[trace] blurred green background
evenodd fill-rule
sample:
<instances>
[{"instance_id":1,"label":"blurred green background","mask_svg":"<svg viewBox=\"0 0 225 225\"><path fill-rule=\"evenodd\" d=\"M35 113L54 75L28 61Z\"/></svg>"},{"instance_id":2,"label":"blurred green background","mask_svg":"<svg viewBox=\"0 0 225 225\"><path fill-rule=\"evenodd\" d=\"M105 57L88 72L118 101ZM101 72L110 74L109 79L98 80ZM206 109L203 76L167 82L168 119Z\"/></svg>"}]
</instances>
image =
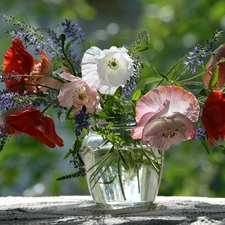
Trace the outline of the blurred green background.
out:
<instances>
[{"instance_id":1,"label":"blurred green background","mask_svg":"<svg viewBox=\"0 0 225 225\"><path fill-rule=\"evenodd\" d=\"M108 48L112 45L121 46L130 44L141 30L146 29L150 34L151 48L144 54L150 65L145 68L144 76L155 76L153 66L158 68L163 72L167 71L177 60L199 43L203 45L206 39L210 39L216 29L225 29L225 0L131 0L38 0L23 0L8 0L6 5L4 1L0 1L0 12L8 15L12 15L36 27L53 27L68 18L74 19L81 25L86 37L92 44L102 48ZM71 195L88 194L87 186L84 178L61 181L55 181L59 177L74 171L69 159L63 160L64 155L72 144L73 134L71 126L56 122L57 131L66 144L63 148L48 149L34 139L25 135L11 138L6 147L0 154L0 196L15 195L33 196L48 195ZM209 155L198 141L192 140L171 148L165 152L165 165L159 195L174 195L220 197L225 197L225 155L216 148L212 148ZM11 44L11 39L5 35L4 30L12 28L10 24L2 20L0 24L0 56L3 60L4 53ZM215 48L225 41L223 36Z\"/></svg>"}]
</instances>

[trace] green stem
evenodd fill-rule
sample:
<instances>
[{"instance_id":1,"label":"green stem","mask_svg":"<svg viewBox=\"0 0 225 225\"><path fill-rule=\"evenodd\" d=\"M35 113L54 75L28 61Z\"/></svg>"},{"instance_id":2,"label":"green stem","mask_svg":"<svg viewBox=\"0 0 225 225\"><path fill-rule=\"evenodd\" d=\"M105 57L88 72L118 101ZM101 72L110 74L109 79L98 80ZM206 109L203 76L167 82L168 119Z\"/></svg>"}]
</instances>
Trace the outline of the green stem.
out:
<instances>
[{"instance_id":1,"label":"green stem","mask_svg":"<svg viewBox=\"0 0 225 225\"><path fill-rule=\"evenodd\" d=\"M51 105L53 105L54 102L57 102L57 99L55 99L49 104L47 104L49 105L45 107L42 111L43 114Z\"/></svg>"},{"instance_id":2,"label":"green stem","mask_svg":"<svg viewBox=\"0 0 225 225\"><path fill-rule=\"evenodd\" d=\"M189 78L182 80L182 82L184 82L192 80L196 78L197 78L203 74L203 72L200 73L194 76L192 76Z\"/></svg>"},{"instance_id":3,"label":"green stem","mask_svg":"<svg viewBox=\"0 0 225 225\"><path fill-rule=\"evenodd\" d=\"M137 166L136 170L137 172L138 186L138 193L140 193L140 181L139 172L139 168Z\"/></svg>"},{"instance_id":4,"label":"green stem","mask_svg":"<svg viewBox=\"0 0 225 225\"><path fill-rule=\"evenodd\" d=\"M144 150L144 149L141 148L142 151L145 156L150 163L158 174L159 174L160 170L160 166L158 162L158 159L157 158L153 152L152 150L150 154L153 156L153 160L148 156Z\"/></svg>"},{"instance_id":5,"label":"green stem","mask_svg":"<svg viewBox=\"0 0 225 225\"><path fill-rule=\"evenodd\" d=\"M165 76L168 77L169 75L180 63L181 62L183 61L185 57L183 57L175 63L167 73ZM157 87L161 85L160 84L166 79L164 78L158 83Z\"/></svg>"},{"instance_id":6,"label":"green stem","mask_svg":"<svg viewBox=\"0 0 225 225\"><path fill-rule=\"evenodd\" d=\"M110 162L109 159L109 157L106 162L107 163L109 164L104 164L103 162L103 165L98 167L91 175L90 179L90 183L92 183L94 181L95 177L96 179L92 187L90 188L93 189L98 182L100 178L104 175L105 172L115 160L115 158L112 158ZM100 173L100 172L105 165L105 169ZM98 173L99 175L97 178ZM111 157L113 155L112 153Z\"/></svg>"},{"instance_id":7,"label":"green stem","mask_svg":"<svg viewBox=\"0 0 225 225\"><path fill-rule=\"evenodd\" d=\"M73 66L73 65L67 56L67 54L65 52L64 46L65 42L63 39L61 43L62 43L62 52L66 60L69 64L72 70L72 72L76 77L77 75L77 74Z\"/></svg>"},{"instance_id":8,"label":"green stem","mask_svg":"<svg viewBox=\"0 0 225 225\"><path fill-rule=\"evenodd\" d=\"M121 169L122 165L121 164L121 158L118 159L118 165L117 163L118 167L118 174L119 182L122 194L125 201L126 201L126 198L123 186L121 172L122 174Z\"/></svg>"}]
</instances>

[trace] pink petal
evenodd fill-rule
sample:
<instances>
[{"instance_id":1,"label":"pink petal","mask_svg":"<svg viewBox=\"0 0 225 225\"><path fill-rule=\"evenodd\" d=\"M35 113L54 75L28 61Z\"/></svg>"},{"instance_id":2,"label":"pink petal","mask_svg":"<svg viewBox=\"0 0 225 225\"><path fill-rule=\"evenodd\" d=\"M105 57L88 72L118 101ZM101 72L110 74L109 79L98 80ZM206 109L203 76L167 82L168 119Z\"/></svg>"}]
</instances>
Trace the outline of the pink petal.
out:
<instances>
[{"instance_id":1,"label":"pink petal","mask_svg":"<svg viewBox=\"0 0 225 225\"><path fill-rule=\"evenodd\" d=\"M70 83L65 83L62 88L61 86L60 92L58 96L58 98L60 105L69 109L71 108L73 104L73 101L71 93L72 91L73 93L74 85L71 81Z\"/></svg>"},{"instance_id":2,"label":"pink petal","mask_svg":"<svg viewBox=\"0 0 225 225\"><path fill-rule=\"evenodd\" d=\"M196 128L194 124L189 118L182 114L178 112L173 114L175 115L174 116L170 118L162 118L157 116L157 115L151 118L150 120L146 125L143 130L143 134L142 141L144 143L148 140L150 145L153 147L163 150L167 150L171 145L172 144L177 145L181 143L181 142L192 138L195 137L196 133ZM166 136L171 130L171 137L170 135Z\"/></svg>"},{"instance_id":3,"label":"pink petal","mask_svg":"<svg viewBox=\"0 0 225 225\"><path fill-rule=\"evenodd\" d=\"M136 127L131 130L131 135L133 139L141 139L142 137L142 133L145 126L152 117L156 115L158 117L162 116L162 115L167 113L169 108L170 103L169 101L165 101L163 105L154 113L150 112L143 115L139 121Z\"/></svg>"},{"instance_id":4,"label":"pink petal","mask_svg":"<svg viewBox=\"0 0 225 225\"><path fill-rule=\"evenodd\" d=\"M187 91L182 88L175 86L164 86L152 90L147 93L146 95L141 98L137 104L136 109L136 120L138 123L142 116L148 112L153 112L157 111L160 106L167 100L171 101L170 102L170 108L168 112L168 115L173 114L173 112L179 112L187 116L190 120L194 122L197 121L199 113L199 107L198 102L195 96L191 93Z\"/></svg>"},{"instance_id":5,"label":"pink petal","mask_svg":"<svg viewBox=\"0 0 225 225\"><path fill-rule=\"evenodd\" d=\"M69 81L72 81L77 78L73 75L67 72L64 72L60 74L61 77Z\"/></svg>"}]
</instances>

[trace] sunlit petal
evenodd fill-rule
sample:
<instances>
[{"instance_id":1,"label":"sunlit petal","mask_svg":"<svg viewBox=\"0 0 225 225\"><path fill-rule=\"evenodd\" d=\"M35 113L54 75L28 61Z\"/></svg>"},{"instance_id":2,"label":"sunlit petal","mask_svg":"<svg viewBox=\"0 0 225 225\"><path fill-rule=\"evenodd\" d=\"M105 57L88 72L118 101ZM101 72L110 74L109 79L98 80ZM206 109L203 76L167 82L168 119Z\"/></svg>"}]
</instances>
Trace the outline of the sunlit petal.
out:
<instances>
[{"instance_id":1,"label":"sunlit petal","mask_svg":"<svg viewBox=\"0 0 225 225\"><path fill-rule=\"evenodd\" d=\"M149 91L146 95L141 98L137 104L136 109L136 117L137 125L132 131L132 139L141 139L143 144L145 144L147 140L152 147L164 150L168 149L172 144L176 145L184 141L195 137L196 132L196 128L193 122L197 121L200 109L197 100L194 95L187 91L179 87L171 86L165 86Z\"/></svg>"},{"instance_id":2,"label":"sunlit petal","mask_svg":"<svg viewBox=\"0 0 225 225\"><path fill-rule=\"evenodd\" d=\"M225 119L224 114L225 116L225 102L224 93L221 91L211 91L204 105L202 113L202 122L204 127L207 132L208 136L208 140L210 145L214 145L219 138L220 138L225 141Z\"/></svg>"},{"instance_id":3,"label":"sunlit petal","mask_svg":"<svg viewBox=\"0 0 225 225\"><path fill-rule=\"evenodd\" d=\"M27 134L37 139L41 142L48 146L48 147L53 148L57 145L61 147L63 146L63 141L56 133L53 119L50 117L42 113L38 110L33 107L28 107L24 109L22 108L18 109L23 111L20 111L16 110L17 112L13 114L9 115L4 118L6 125L5 130L6 134L10 135L15 134L22 133Z\"/></svg>"},{"instance_id":4,"label":"sunlit petal","mask_svg":"<svg viewBox=\"0 0 225 225\"><path fill-rule=\"evenodd\" d=\"M124 86L126 83L134 73L133 62L132 58L128 55L128 51L125 47L118 48L113 46L109 49L101 50L97 47L93 46L85 52L83 57L81 66L82 70L82 76L86 83L91 87L98 90L101 94L108 94L112 95L116 90L119 86Z\"/></svg>"}]
</instances>

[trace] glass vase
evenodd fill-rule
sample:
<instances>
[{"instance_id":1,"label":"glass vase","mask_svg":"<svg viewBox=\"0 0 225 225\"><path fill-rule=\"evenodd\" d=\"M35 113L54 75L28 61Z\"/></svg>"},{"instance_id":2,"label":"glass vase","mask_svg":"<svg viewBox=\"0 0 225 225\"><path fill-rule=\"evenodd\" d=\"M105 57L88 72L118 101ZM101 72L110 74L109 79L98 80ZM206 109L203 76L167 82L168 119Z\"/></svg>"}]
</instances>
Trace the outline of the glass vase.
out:
<instances>
[{"instance_id":1,"label":"glass vase","mask_svg":"<svg viewBox=\"0 0 225 225\"><path fill-rule=\"evenodd\" d=\"M112 134L112 141L92 130L84 139L83 152L83 160L85 164L87 184L91 195L96 204L106 207L116 208L147 205L153 203L158 193L161 180L164 158L163 151L151 148L149 145L141 145L140 140L133 140L131 137L131 130L134 126L133 122L126 124L118 124L108 130L108 134ZM117 138L120 140L120 144L113 144Z\"/></svg>"}]
</instances>

